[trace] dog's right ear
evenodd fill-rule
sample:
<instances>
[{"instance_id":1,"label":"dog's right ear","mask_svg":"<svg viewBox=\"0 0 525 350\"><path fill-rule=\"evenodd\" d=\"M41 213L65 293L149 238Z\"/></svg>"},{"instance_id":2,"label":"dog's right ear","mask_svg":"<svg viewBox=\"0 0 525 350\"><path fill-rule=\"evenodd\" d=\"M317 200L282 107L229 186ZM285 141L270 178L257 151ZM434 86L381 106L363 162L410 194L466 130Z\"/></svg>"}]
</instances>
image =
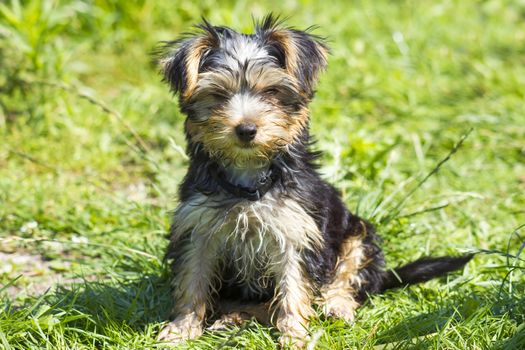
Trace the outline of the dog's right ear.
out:
<instances>
[{"instance_id":1,"label":"dog's right ear","mask_svg":"<svg viewBox=\"0 0 525 350\"><path fill-rule=\"evenodd\" d=\"M179 40L168 42L164 42L162 46L158 51L159 62L163 76L163 81L167 82L174 93L179 93L182 99L187 99L193 92L196 85L202 58L212 49L220 45L219 35L216 29L203 19L203 23L197 26L200 31L195 34L190 34Z\"/></svg>"}]
</instances>

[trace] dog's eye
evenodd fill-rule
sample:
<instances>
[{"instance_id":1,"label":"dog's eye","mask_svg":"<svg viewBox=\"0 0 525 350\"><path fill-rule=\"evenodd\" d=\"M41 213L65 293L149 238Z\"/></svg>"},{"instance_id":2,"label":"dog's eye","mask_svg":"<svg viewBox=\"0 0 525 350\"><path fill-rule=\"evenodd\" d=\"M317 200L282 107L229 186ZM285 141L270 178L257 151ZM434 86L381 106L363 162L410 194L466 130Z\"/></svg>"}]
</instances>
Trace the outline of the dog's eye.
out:
<instances>
[{"instance_id":1,"label":"dog's eye","mask_svg":"<svg viewBox=\"0 0 525 350\"><path fill-rule=\"evenodd\" d=\"M281 91L275 87L269 87L263 90L263 92L264 94L273 95L277 94Z\"/></svg>"}]
</instances>

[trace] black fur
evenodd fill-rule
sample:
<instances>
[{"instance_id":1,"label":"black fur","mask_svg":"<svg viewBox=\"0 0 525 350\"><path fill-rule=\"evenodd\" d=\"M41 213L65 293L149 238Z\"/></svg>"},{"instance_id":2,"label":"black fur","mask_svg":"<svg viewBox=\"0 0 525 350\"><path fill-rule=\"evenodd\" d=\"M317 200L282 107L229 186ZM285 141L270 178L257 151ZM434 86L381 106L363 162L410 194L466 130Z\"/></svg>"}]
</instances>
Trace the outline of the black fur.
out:
<instances>
[{"instance_id":1,"label":"black fur","mask_svg":"<svg viewBox=\"0 0 525 350\"><path fill-rule=\"evenodd\" d=\"M388 289L398 288L410 284L421 283L459 269L471 260L474 255L472 254L467 254L467 255L456 257L434 257L436 258L425 257L401 267L396 268L394 272L389 271L384 275L381 287L379 291L382 292Z\"/></svg>"}]
</instances>

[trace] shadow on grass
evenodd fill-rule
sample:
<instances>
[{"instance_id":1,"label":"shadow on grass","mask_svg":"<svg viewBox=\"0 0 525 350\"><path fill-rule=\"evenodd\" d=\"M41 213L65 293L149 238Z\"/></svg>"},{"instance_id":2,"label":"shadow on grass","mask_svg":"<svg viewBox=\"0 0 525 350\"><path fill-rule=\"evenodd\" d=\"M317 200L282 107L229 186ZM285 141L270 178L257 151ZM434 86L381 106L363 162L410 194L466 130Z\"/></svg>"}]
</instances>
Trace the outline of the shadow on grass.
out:
<instances>
[{"instance_id":1,"label":"shadow on grass","mask_svg":"<svg viewBox=\"0 0 525 350\"><path fill-rule=\"evenodd\" d=\"M481 293L472 293L468 295L455 294L448 296L446 300L431 311L407 318L377 335L376 349L393 349L409 347L419 349L435 348L436 344L434 337L445 333L448 328L460 325L476 332L485 332L486 344L495 349L525 349L525 298L520 293L504 294L497 290L490 292L486 290ZM499 318L504 317L513 320L516 324L520 325L514 334L509 334L511 330L497 329L498 325L491 325L491 330L479 326L492 317ZM495 341L491 338L494 332L505 339ZM515 286L516 290L524 290L525 282ZM453 343L453 339L448 339Z\"/></svg>"},{"instance_id":2,"label":"shadow on grass","mask_svg":"<svg viewBox=\"0 0 525 350\"><path fill-rule=\"evenodd\" d=\"M502 342L501 342L495 346L495 349L508 350L521 350L525 348L525 326L522 324L518 329L516 333L511 337Z\"/></svg>"},{"instance_id":3,"label":"shadow on grass","mask_svg":"<svg viewBox=\"0 0 525 350\"><path fill-rule=\"evenodd\" d=\"M113 274L103 282L86 280L67 285L60 285L40 296L29 297L19 303L14 303L0 295L0 348L24 349L31 348L69 348L69 344L82 344L89 348L105 348L109 347L126 348L148 348L156 346L156 337L160 322L167 319L172 306L170 283L166 273L162 267L157 274L155 271L141 273L132 272Z\"/></svg>"},{"instance_id":4,"label":"shadow on grass","mask_svg":"<svg viewBox=\"0 0 525 350\"><path fill-rule=\"evenodd\" d=\"M103 347L109 344L121 344L137 336L143 337L141 342L154 344L159 324L169 319L169 312L172 307L171 289L167 272L161 269L158 274L152 273L139 274L131 273L129 278L123 274L103 282L87 281L69 286L61 286L39 299L28 313L35 319L39 319L39 328L49 324L48 330L60 324L69 337L73 331L79 342ZM443 300L436 297L436 306L428 312L405 318L393 326L379 333L373 341L376 349L420 348L436 348L437 337L453 343L467 335L465 329L481 333L476 339L495 349L523 349L525 344L525 300L523 292L525 284L515 285L515 294L500 294L498 289L485 289L466 295L451 293ZM238 336L251 338L251 333L260 334L261 326L252 322L236 331L215 332L193 344L200 348L212 348L216 346L237 346L247 340L239 340ZM490 318L506 318L521 326L514 330L497 329L497 322L484 323ZM463 329L463 333L450 339L450 328L458 326ZM273 341L264 337L255 341L261 342L262 349ZM34 326L28 323L22 331L34 331ZM19 339L13 334L7 334L22 345L23 339ZM123 334L122 339L117 338L115 334ZM484 329L485 325L492 328Z\"/></svg>"},{"instance_id":5,"label":"shadow on grass","mask_svg":"<svg viewBox=\"0 0 525 350\"><path fill-rule=\"evenodd\" d=\"M59 310L70 311L89 316L89 320L96 326L104 328L111 325L124 324L135 331L143 331L148 324L161 322L168 318L172 305L171 291L167 274L147 274L139 278L123 282L118 281L100 282L87 281L69 287L59 286L54 292L49 294L48 302Z\"/></svg>"},{"instance_id":6,"label":"shadow on grass","mask_svg":"<svg viewBox=\"0 0 525 350\"><path fill-rule=\"evenodd\" d=\"M68 325L80 329L87 330L92 334L100 334L104 337L115 339L114 334L119 332L136 333L142 334L150 344L156 344L156 337L160 329L156 326L169 319L173 303L169 277L165 271L160 274L146 274L139 279L126 282L113 281L107 282L92 282L88 281L71 287L58 287L54 292L49 294L47 302L52 305L56 312L76 313L88 317L81 317ZM254 321L250 321L240 327L216 331L204 332L208 337L199 338L180 347L209 349L239 347L239 343L237 337L249 330L256 333L265 328ZM272 343L267 338L252 341L261 343L261 348L269 348L265 342ZM106 342L97 342L98 346L102 347L107 344L113 344L109 338Z\"/></svg>"}]
</instances>

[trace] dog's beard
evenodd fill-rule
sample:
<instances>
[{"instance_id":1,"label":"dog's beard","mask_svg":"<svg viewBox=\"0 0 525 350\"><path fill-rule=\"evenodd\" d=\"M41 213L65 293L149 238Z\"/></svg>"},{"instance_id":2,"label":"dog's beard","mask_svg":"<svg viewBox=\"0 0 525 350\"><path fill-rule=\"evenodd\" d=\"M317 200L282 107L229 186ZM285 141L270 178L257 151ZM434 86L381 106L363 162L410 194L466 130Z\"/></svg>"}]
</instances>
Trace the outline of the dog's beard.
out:
<instances>
[{"instance_id":1,"label":"dog's beard","mask_svg":"<svg viewBox=\"0 0 525 350\"><path fill-rule=\"evenodd\" d=\"M232 167L241 169L245 169L249 168L254 169L268 167L276 157L295 141L296 135L290 133L290 128L281 121L286 120L281 116L273 116L267 115L264 123L260 122L260 128L255 139L253 141L246 143L241 142L234 133L233 126L225 123L226 118L211 118L201 124L191 128L192 141L196 143L202 144L203 148L211 159L227 168Z\"/></svg>"},{"instance_id":2,"label":"dog's beard","mask_svg":"<svg viewBox=\"0 0 525 350\"><path fill-rule=\"evenodd\" d=\"M262 150L256 147L244 148L235 146L228 149L212 149L208 151L211 158L226 168L230 168L231 167L239 169L255 169L267 167L275 156L273 154L269 154Z\"/></svg>"}]
</instances>

